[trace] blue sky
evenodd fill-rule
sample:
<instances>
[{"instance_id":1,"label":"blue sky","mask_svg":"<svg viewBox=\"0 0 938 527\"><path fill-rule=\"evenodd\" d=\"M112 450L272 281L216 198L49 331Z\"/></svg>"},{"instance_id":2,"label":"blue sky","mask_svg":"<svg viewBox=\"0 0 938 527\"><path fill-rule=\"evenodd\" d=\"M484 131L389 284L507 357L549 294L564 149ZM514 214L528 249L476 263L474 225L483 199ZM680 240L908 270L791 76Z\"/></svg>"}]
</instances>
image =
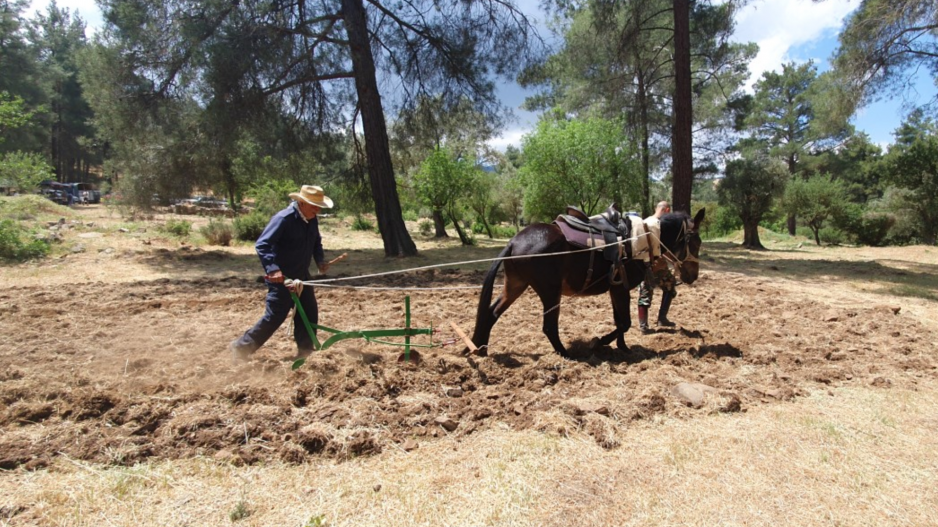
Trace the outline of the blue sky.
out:
<instances>
[{"instance_id":1,"label":"blue sky","mask_svg":"<svg viewBox=\"0 0 938 527\"><path fill-rule=\"evenodd\" d=\"M860 0L828 0L821 2L806 0L753 0L737 15L737 26L734 40L758 43L761 51L751 65L750 87L764 71L779 70L784 62L814 60L821 72L829 67L828 60L837 44L837 36L843 25L843 19L859 5ZM856 128L869 134L873 142L885 145L892 142L892 133L899 125L907 112L903 105L917 106L928 102L936 93L934 80L923 71L914 89L902 99L880 101L860 110L852 122ZM491 141L492 145L502 150L509 144L520 146L521 137L532 129L537 119L536 115L518 108L529 93L513 83L504 82L499 87L499 93L505 105L515 110L518 120L507 128L500 138ZM58 0L58 5L80 14L92 31L102 23L100 12L93 0ZM519 5L536 18L543 19L544 15L537 12L538 0L518 0ZM44 9L48 0L33 0L32 9Z\"/></svg>"}]
</instances>

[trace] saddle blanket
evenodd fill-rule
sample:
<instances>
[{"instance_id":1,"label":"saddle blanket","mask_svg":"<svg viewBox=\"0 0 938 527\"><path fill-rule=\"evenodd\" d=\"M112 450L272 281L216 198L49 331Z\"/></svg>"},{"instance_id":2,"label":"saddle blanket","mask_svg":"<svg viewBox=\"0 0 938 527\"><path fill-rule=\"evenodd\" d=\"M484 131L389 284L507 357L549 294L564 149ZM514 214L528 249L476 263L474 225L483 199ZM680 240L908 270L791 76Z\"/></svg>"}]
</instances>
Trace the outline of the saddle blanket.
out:
<instances>
[{"instance_id":1,"label":"saddle blanket","mask_svg":"<svg viewBox=\"0 0 938 527\"><path fill-rule=\"evenodd\" d=\"M661 230L657 224L646 224L640 217L632 215L625 216L631 223L631 230L632 236L628 242L629 248L622 242L622 237L617 237L620 258L629 254L631 258L640 259L649 263L653 258L660 255L659 239ZM591 233L576 229L565 222L562 216L558 216L554 222L561 230L568 243L584 248L593 247L601 247L607 245L601 233L597 232Z\"/></svg>"}]
</instances>

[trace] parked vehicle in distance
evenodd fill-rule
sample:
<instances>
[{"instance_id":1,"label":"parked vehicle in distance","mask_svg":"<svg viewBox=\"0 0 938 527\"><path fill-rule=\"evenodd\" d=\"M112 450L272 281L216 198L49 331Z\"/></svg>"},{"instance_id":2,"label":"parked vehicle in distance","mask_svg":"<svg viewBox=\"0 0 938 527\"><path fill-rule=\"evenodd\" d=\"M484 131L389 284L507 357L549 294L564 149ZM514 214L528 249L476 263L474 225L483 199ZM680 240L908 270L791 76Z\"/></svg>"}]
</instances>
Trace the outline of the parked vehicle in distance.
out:
<instances>
[{"instance_id":1,"label":"parked vehicle in distance","mask_svg":"<svg viewBox=\"0 0 938 527\"><path fill-rule=\"evenodd\" d=\"M40 183L40 194L57 203L63 205L70 205L70 185L47 180Z\"/></svg>"},{"instance_id":2,"label":"parked vehicle in distance","mask_svg":"<svg viewBox=\"0 0 938 527\"><path fill-rule=\"evenodd\" d=\"M77 202L90 203L100 203L101 199L101 194L99 190L95 189L91 183L72 183L73 192L72 192Z\"/></svg>"}]
</instances>

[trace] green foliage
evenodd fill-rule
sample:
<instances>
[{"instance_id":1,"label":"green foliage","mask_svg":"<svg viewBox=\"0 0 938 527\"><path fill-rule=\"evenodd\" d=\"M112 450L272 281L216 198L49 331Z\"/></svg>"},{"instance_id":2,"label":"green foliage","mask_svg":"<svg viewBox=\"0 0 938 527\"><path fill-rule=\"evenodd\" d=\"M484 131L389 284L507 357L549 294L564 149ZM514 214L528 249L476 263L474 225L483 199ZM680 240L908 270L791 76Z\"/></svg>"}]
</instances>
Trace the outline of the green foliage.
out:
<instances>
[{"instance_id":1,"label":"green foliage","mask_svg":"<svg viewBox=\"0 0 938 527\"><path fill-rule=\"evenodd\" d=\"M160 228L161 231L180 237L188 237L191 232L192 224L189 220L168 219Z\"/></svg>"},{"instance_id":2,"label":"green foliage","mask_svg":"<svg viewBox=\"0 0 938 527\"><path fill-rule=\"evenodd\" d=\"M535 132L524 139L524 156L526 163L521 172L524 189L524 209L527 216L533 219L548 219L563 211L569 205L576 205L590 216L613 201L626 209L641 201L641 176L631 144L616 121L597 118L570 121L554 118L542 118Z\"/></svg>"},{"instance_id":3,"label":"green foliage","mask_svg":"<svg viewBox=\"0 0 938 527\"><path fill-rule=\"evenodd\" d=\"M375 229L375 224L373 223L367 218L361 215L356 215L353 220L351 225L351 229L355 231L371 231Z\"/></svg>"},{"instance_id":4,"label":"green foliage","mask_svg":"<svg viewBox=\"0 0 938 527\"><path fill-rule=\"evenodd\" d=\"M475 159L462 157L456 159L446 148L436 148L422 163L419 170L413 179L414 187L418 197L438 215L446 215L453 221L461 241L465 245L472 245L471 241L456 222L461 214L460 200L468 196L475 183L479 170L475 165Z\"/></svg>"},{"instance_id":5,"label":"green foliage","mask_svg":"<svg viewBox=\"0 0 938 527\"><path fill-rule=\"evenodd\" d=\"M744 246L756 248L761 246L758 236L758 224L769 211L774 201L784 190L787 177L787 168L781 162L757 155L727 162L726 175L718 187L719 204L734 212L741 221L744 228Z\"/></svg>"},{"instance_id":6,"label":"green foliage","mask_svg":"<svg viewBox=\"0 0 938 527\"><path fill-rule=\"evenodd\" d=\"M269 222L271 216L256 210L248 214L238 217L234 220L233 225L237 239L245 241L253 242L257 240Z\"/></svg>"},{"instance_id":7,"label":"green foliage","mask_svg":"<svg viewBox=\"0 0 938 527\"><path fill-rule=\"evenodd\" d=\"M8 183L21 192L30 193L39 189L39 183L45 180L55 178L52 169L41 155L33 153L13 152L0 154L0 181Z\"/></svg>"},{"instance_id":8,"label":"green foliage","mask_svg":"<svg viewBox=\"0 0 938 527\"><path fill-rule=\"evenodd\" d=\"M414 222L419 220L418 212L411 210L404 210L402 214L404 220Z\"/></svg>"},{"instance_id":9,"label":"green foliage","mask_svg":"<svg viewBox=\"0 0 938 527\"><path fill-rule=\"evenodd\" d=\"M859 4L855 12L846 20L846 24L839 36L840 44L833 61L836 70L846 85L854 90L853 97L863 102L871 102L884 93L895 97L904 94L919 71L935 71L938 66L938 57L936 53L935 32L938 27L938 8L933 0L909 0L901 2L886 0L865 0Z\"/></svg>"},{"instance_id":10,"label":"green foliage","mask_svg":"<svg viewBox=\"0 0 938 527\"><path fill-rule=\"evenodd\" d=\"M917 237L924 243L935 244L938 237L938 132L913 138L910 145L899 144L891 150L887 156L888 177L891 183L905 191L901 194L905 207L916 216L918 223L916 227Z\"/></svg>"},{"instance_id":11,"label":"green foliage","mask_svg":"<svg viewBox=\"0 0 938 527\"><path fill-rule=\"evenodd\" d=\"M0 144L4 143L8 135L14 130L21 127L29 122L34 112L29 111L24 108L24 101L21 97L11 95L6 92L0 92Z\"/></svg>"},{"instance_id":12,"label":"green foliage","mask_svg":"<svg viewBox=\"0 0 938 527\"><path fill-rule=\"evenodd\" d=\"M251 515L252 511L248 507L245 501L242 498L229 513L229 517L230 521L234 522L239 521L246 518Z\"/></svg>"},{"instance_id":13,"label":"green foliage","mask_svg":"<svg viewBox=\"0 0 938 527\"><path fill-rule=\"evenodd\" d=\"M0 217L19 221L36 219L42 215L53 215L56 219L69 216L72 212L68 207L54 203L54 202L38 194L27 194L24 195L8 197L0 196Z\"/></svg>"},{"instance_id":14,"label":"green foliage","mask_svg":"<svg viewBox=\"0 0 938 527\"><path fill-rule=\"evenodd\" d=\"M751 112L745 122L752 133L752 139L745 142L761 151L767 149L770 155L784 160L791 174L797 174L809 169L815 155L835 145L845 137L849 126L843 118L831 123L819 118L823 105L819 101L825 94L819 88L816 68L811 61L802 64L784 63L782 72L765 72L754 87L755 93Z\"/></svg>"},{"instance_id":15,"label":"green foliage","mask_svg":"<svg viewBox=\"0 0 938 527\"><path fill-rule=\"evenodd\" d=\"M317 515L309 518L307 522L305 523L303 527L327 527L328 525L324 515Z\"/></svg>"},{"instance_id":16,"label":"green foliage","mask_svg":"<svg viewBox=\"0 0 938 527\"><path fill-rule=\"evenodd\" d=\"M848 206L846 195L846 187L842 182L834 180L828 175L824 174L806 179L796 178L790 181L785 190L783 201L783 207L786 212L795 216L810 228L816 242L819 246L821 241L819 234L825 223L830 218L843 215Z\"/></svg>"},{"instance_id":17,"label":"green foliage","mask_svg":"<svg viewBox=\"0 0 938 527\"><path fill-rule=\"evenodd\" d=\"M229 246L234 236L234 230L231 224L225 221L212 219L207 225L200 228L200 234L212 245Z\"/></svg>"},{"instance_id":18,"label":"green foliage","mask_svg":"<svg viewBox=\"0 0 938 527\"><path fill-rule=\"evenodd\" d=\"M517 234L517 229L513 226L509 226L496 225L492 226L493 232L495 238L510 238Z\"/></svg>"},{"instance_id":19,"label":"green foliage","mask_svg":"<svg viewBox=\"0 0 938 527\"><path fill-rule=\"evenodd\" d=\"M820 229L817 235L820 241L829 244L837 244L835 245L843 244L846 240L846 236L843 231L831 226L827 226Z\"/></svg>"},{"instance_id":20,"label":"green foliage","mask_svg":"<svg viewBox=\"0 0 938 527\"><path fill-rule=\"evenodd\" d=\"M254 199L254 213L256 213L269 218L287 206L291 201L289 194L299 191L299 186L292 181L280 179L269 179L253 184L246 192L246 196Z\"/></svg>"},{"instance_id":21,"label":"green foliage","mask_svg":"<svg viewBox=\"0 0 938 527\"><path fill-rule=\"evenodd\" d=\"M428 236L433 232L433 222L429 220L421 220L418 225L419 231L421 235Z\"/></svg>"},{"instance_id":22,"label":"green foliage","mask_svg":"<svg viewBox=\"0 0 938 527\"><path fill-rule=\"evenodd\" d=\"M13 220L5 219L0 222L0 260L19 262L43 258L50 252L50 246L47 241L34 238L29 231Z\"/></svg>"},{"instance_id":23,"label":"green foliage","mask_svg":"<svg viewBox=\"0 0 938 527\"><path fill-rule=\"evenodd\" d=\"M725 236L738 230L742 227L742 222L737 213L733 209L720 205L714 201L695 204L702 208L706 208L707 212L703 221L700 231L702 238L709 239Z\"/></svg>"}]
</instances>

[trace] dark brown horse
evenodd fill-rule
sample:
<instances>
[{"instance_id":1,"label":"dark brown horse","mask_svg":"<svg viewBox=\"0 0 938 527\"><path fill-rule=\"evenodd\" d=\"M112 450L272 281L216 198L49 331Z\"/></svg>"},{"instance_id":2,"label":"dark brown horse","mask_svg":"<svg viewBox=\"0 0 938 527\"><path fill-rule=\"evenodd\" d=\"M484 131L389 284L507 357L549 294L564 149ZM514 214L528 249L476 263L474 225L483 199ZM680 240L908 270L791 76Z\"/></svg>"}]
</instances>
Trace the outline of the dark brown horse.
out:
<instances>
[{"instance_id":1,"label":"dark brown horse","mask_svg":"<svg viewBox=\"0 0 938 527\"><path fill-rule=\"evenodd\" d=\"M615 330L599 338L599 344L608 346L614 339L619 350L627 350L623 334L631 327L629 290L640 284L644 278L647 265L643 261L634 259L623 261L626 276L619 284L611 283L608 276L614 272L614 264L601 257L590 257L590 251L571 252L580 249L568 242L556 224L535 223L523 229L511 239L489 271L484 281L472 341L485 355L492 328L499 318L528 287L532 287L541 300L543 307L543 331L555 350L564 357L568 353L559 337L559 307L562 296L591 296L609 292L612 302ZM661 219L661 254L678 270L680 280L688 285L697 279L699 268L698 257L701 245L698 229L706 211L702 208L693 219L684 212L666 214ZM491 303L496 275L500 265L505 265L505 288L495 302ZM587 285L588 276L592 277Z\"/></svg>"}]
</instances>

